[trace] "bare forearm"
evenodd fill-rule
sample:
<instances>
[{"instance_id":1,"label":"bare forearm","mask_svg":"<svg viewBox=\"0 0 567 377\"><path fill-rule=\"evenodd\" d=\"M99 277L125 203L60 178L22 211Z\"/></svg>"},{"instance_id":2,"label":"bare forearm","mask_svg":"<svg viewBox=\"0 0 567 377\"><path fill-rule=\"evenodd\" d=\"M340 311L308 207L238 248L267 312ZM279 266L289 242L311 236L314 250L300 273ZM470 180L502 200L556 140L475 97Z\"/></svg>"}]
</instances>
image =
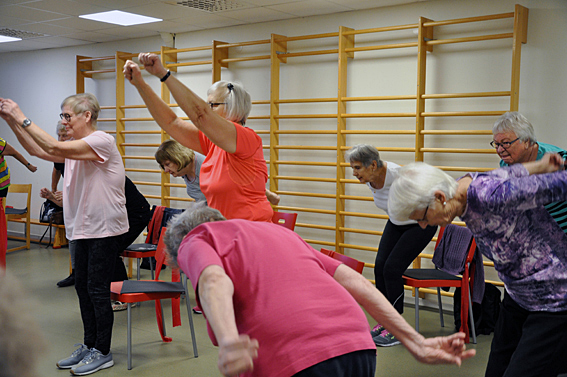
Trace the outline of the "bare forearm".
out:
<instances>
[{"instance_id":1,"label":"bare forearm","mask_svg":"<svg viewBox=\"0 0 567 377\"><path fill-rule=\"evenodd\" d=\"M36 157L46 160L53 161L53 156L51 156L42 149L25 130L22 129L20 125L11 122L8 123L10 127L13 131L17 138L20 143L29 154Z\"/></svg>"},{"instance_id":2,"label":"bare forearm","mask_svg":"<svg viewBox=\"0 0 567 377\"><path fill-rule=\"evenodd\" d=\"M52 173L52 179L51 188L53 192L57 191L58 182L59 182L61 176L61 172L58 170L57 169L53 168Z\"/></svg>"}]
</instances>

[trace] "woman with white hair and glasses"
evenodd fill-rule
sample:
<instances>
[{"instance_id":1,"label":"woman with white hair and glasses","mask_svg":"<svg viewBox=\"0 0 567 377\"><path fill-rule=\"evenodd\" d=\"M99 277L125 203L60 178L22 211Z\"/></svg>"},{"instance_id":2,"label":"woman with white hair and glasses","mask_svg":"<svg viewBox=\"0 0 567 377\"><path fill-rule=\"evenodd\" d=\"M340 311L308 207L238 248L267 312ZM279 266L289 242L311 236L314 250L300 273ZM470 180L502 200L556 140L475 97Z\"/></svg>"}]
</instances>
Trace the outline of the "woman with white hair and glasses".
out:
<instances>
[{"instance_id":1,"label":"woman with white hair and glasses","mask_svg":"<svg viewBox=\"0 0 567 377\"><path fill-rule=\"evenodd\" d=\"M64 218L67 238L74 244L75 256L75 287L78 297L84 333L84 344L76 344L78 348L68 357L56 363L59 369L71 369L72 375L86 375L114 365L110 348L114 318L110 298L110 284L115 265L120 236L128 231L129 225L125 204L125 169L114 138L96 127L100 106L95 96L88 92L67 97L61 104L61 119L71 140L58 141L26 117L14 100L0 98L0 115L8 124L26 150L31 154L48 161L65 163L65 170L63 190Z\"/></svg>"},{"instance_id":2,"label":"woman with white hair and glasses","mask_svg":"<svg viewBox=\"0 0 567 377\"><path fill-rule=\"evenodd\" d=\"M437 226L429 226L423 229L413 220L400 221L390 216L384 229L379 245L376 257L374 270L376 287L390 302L399 313L403 314L404 294L403 273L431 240L437 230ZM346 154L345 158L350 164L353 170L353 174L361 183L365 183L372 192L375 205L390 215L387 201L390 188L397 176L400 166L392 162L380 160L379 152L373 145L359 144L352 147ZM379 323L373 329L371 333L375 344L379 346L394 346L401 342Z\"/></svg>"},{"instance_id":3,"label":"woman with white hair and glasses","mask_svg":"<svg viewBox=\"0 0 567 377\"><path fill-rule=\"evenodd\" d=\"M208 205L218 210L228 219L237 218L258 221L271 221L273 211L266 197L265 185L268 177L266 162L264 158L261 138L251 129L243 127L251 109L251 97L240 84L221 80L212 85L207 93L207 103L184 85L163 66L158 56L150 53L141 53L138 58L145 70L165 83L180 107L189 117L192 122L182 121L143 79L138 64L128 60L124 66L124 75L138 91L158 125L182 145L206 156L201 168L200 187L207 200Z\"/></svg>"},{"instance_id":4,"label":"woman with white hair and glasses","mask_svg":"<svg viewBox=\"0 0 567 377\"><path fill-rule=\"evenodd\" d=\"M439 169L423 163L413 163L402 168L390 191L388 204L390 211L397 219L414 219L424 228L429 225L448 225L458 215L473 234L480 251L494 262L494 266L505 286L504 298L497 323L485 376L555 377L561 372L567 372L567 253L567 237L543 205L548 203L567 200L567 174L562 157L556 154L546 154L538 161L518 164L488 172L468 174L457 181Z\"/></svg>"}]
</instances>

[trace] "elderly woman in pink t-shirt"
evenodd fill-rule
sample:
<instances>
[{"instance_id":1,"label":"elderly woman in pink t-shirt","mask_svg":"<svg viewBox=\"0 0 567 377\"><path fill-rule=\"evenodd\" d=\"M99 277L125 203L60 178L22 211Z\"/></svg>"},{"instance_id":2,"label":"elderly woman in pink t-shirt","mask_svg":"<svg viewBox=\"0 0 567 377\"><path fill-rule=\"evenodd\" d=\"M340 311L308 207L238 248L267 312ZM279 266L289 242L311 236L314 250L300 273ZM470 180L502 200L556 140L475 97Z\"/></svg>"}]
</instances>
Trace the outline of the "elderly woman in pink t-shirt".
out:
<instances>
[{"instance_id":1,"label":"elderly woman in pink t-shirt","mask_svg":"<svg viewBox=\"0 0 567 377\"><path fill-rule=\"evenodd\" d=\"M118 237L128 231L129 227L125 205L124 185L125 175L124 166L113 137L101 131L97 131L96 125L100 107L96 98L93 94L84 93L68 97L62 103L60 116L71 140L62 142L55 139L27 118L14 101L0 98L0 116L5 120L29 153L45 160L65 163L65 169L63 193L64 215L67 238L75 245L75 286L79 301L84 330L84 343L67 358L60 360L56 365L62 369L70 369L74 375L86 375L114 365L110 349L113 321L113 313L110 300L110 284L116 258L115 254L118 247Z\"/></svg>"},{"instance_id":2,"label":"elderly woman in pink t-shirt","mask_svg":"<svg viewBox=\"0 0 567 377\"><path fill-rule=\"evenodd\" d=\"M149 53L141 53L138 58L145 70L165 83L180 107L189 117L191 122L183 121L152 89L143 79L138 64L128 60L124 67L124 75L137 89L157 124L182 145L207 156L201 167L200 184L201 190L210 206L218 210L228 219L237 218L258 221L271 221L273 211L266 196L272 194L265 190L268 174L264 157L261 138L252 130L243 126L251 109L250 96L240 84L223 81L219 81L212 85L207 94L207 103L184 85L165 68L157 55ZM277 197L270 199L277 201Z\"/></svg>"}]
</instances>

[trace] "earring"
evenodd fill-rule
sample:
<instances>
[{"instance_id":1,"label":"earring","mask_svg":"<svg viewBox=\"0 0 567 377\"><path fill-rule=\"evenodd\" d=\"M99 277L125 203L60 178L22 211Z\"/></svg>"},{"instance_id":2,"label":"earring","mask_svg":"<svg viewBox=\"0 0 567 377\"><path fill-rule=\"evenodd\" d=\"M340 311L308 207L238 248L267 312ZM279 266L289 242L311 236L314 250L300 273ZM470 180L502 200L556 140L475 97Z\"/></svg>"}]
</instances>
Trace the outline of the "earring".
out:
<instances>
[{"instance_id":1,"label":"earring","mask_svg":"<svg viewBox=\"0 0 567 377\"><path fill-rule=\"evenodd\" d=\"M445 202L443 202L444 207L447 203L446 200Z\"/></svg>"}]
</instances>

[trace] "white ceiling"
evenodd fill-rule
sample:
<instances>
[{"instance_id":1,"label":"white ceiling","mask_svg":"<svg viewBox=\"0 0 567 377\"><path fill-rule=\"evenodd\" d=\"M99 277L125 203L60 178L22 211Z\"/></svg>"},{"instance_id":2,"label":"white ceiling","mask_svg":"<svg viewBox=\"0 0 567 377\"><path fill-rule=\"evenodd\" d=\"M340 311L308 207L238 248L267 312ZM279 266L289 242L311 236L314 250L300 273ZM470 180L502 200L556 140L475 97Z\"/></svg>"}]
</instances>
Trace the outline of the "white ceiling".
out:
<instances>
[{"instance_id":1,"label":"white ceiling","mask_svg":"<svg viewBox=\"0 0 567 377\"><path fill-rule=\"evenodd\" d=\"M176 0L13 0L0 0L0 34L6 35L5 29L12 33L26 33L21 41L0 43L0 52L22 51L55 48L153 36L163 33L177 33L255 23L296 18L410 3L424 0L193 0L192 3L209 4L223 4L229 8L213 12L178 5ZM164 19L160 22L126 27L79 18L79 15L108 11L119 10Z\"/></svg>"}]
</instances>

